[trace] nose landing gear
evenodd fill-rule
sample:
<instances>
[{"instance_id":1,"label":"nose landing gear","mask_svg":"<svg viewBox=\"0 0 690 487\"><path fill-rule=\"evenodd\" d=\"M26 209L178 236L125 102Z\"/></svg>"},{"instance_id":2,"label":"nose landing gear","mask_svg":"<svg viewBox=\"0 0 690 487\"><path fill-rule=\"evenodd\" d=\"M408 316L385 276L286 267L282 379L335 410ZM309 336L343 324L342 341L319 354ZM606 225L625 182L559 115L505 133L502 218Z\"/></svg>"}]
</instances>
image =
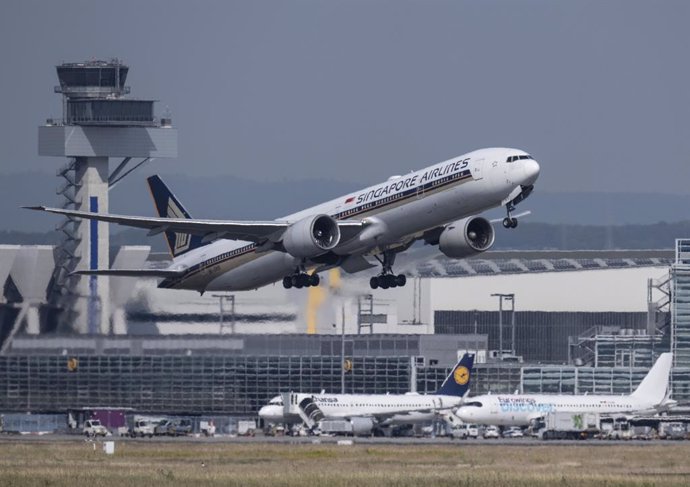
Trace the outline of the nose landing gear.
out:
<instances>
[{"instance_id":1,"label":"nose landing gear","mask_svg":"<svg viewBox=\"0 0 690 487\"><path fill-rule=\"evenodd\" d=\"M382 264L382 272L377 276L372 277L370 280L370 288L375 289L379 288L384 289L406 286L406 276L403 274L396 275L393 273L392 266L395 260L396 253L387 251L383 253L383 260L379 256L375 256L378 261Z\"/></svg>"},{"instance_id":2,"label":"nose landing gear","mask_svg":"<svg viewBox=\"0 0 690 487\"><path fill-rule=\"evenodd\" d=\"M508 229L512 228L516 228L518 225L518 219L511 216L513 210L515 210L515 206L510 203L506 205L507 217L502 220L502 224L504 228Z\"/></svg>"}]
</instances>

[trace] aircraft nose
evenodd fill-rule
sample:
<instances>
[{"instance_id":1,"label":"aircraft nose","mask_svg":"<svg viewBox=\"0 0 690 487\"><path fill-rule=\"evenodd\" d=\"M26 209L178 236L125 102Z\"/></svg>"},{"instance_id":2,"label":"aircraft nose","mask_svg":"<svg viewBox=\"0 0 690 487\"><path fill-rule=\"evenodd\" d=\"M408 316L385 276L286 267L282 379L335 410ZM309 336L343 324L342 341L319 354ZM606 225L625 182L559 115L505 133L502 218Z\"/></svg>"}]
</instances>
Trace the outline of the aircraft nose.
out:
<instances>
[{"instance_id":1,"label":"aircraft nose","mask_svg":"<svg viewBox=\"0 0 690 487\"><path fill-rule=\"evenodd\" d=\"M540 171L540 167L536 160L531 159L521 161L523 176L524 179L522 183L524 186L528 186L533 185L536 181L539 175Z\"/></svg>"},{"instance_id":2,"label":"aircraft nose","mask_svg":"<svg viewBox=\"0 0 690 487\"><path fill-rule=\"evenodd\" d=\"M259 417L264 418L269 415L269 410L268 406L262 406L264 407L260 408L259 413L258 412Z\"/></svg>"}]
</instances>

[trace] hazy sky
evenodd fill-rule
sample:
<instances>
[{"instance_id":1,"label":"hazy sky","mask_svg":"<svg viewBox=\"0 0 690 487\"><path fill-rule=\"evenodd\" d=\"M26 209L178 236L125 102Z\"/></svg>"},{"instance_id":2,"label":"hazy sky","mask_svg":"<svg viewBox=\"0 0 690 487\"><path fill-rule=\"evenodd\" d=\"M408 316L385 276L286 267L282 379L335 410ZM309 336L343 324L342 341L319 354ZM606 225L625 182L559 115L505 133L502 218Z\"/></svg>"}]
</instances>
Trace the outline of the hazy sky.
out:
<instances>
[{"instance_id":1,"label":"hazy sky","mask_svg":"<svg viewBox=\"0 0 690 487\"><path fill-rule=\"evenodd\" d=\"M2 107L0 121L0 175L28 170L54 172L60 160L37 157L37 126L48 117L61 115L60 96L52 92L57 82L54 66L59 62L118 57L130 65L131 97L157 98L159 115L168 107L179 132L179 159L155 161L157 172L196 175L230 174L261 181L319 178L370 183L481 147L506 146L522 148L534 154L542 166L541 191L630 191L687 193L690 176L690 1L374 1L116 1L51 1L3 0L0 4L0 35Z\"/></svg>"}]
</instances>

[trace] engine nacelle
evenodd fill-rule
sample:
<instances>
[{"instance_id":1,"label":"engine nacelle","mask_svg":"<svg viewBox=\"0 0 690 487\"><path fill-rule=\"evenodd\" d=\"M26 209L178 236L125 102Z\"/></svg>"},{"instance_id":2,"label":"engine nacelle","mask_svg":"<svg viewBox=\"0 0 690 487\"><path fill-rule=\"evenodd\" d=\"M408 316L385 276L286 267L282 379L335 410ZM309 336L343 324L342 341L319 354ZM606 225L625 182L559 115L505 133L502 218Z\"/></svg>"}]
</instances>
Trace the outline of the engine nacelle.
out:
<instances>
[{"instance_id":1,"label":"engine nacelle","mask_svg":"<svg viewBox=\"0 0 690 487\"><path fill-rule=\"evenodd\" d=\"M373 433L374 423L373 419L365 417L352 417L350 421L352 426L352 432L354 436L361 435L369 435Z\"/></svg>"},{"instance_id":2,"label":"engine nacelle","mask_svg":"<svg viewBox=\"0 0 690 487\"><path fill-rule=\"evenodd\" d=\"M495 238L494 230L490 222L484 218L480 217L469 217L450 224L443 230L439 238L439 250L445 255L449 257L459 259L483 252L487 250L493 245Z\"/></svg>"},{"instance_id":3,"label":"engine nacelle","mask_svg":"<svg viewBox=\"0 0 690 487\"><path fill-rule=\"evenodd\" d=\"M332 249L337 246L340 240L340 231L337 223L332 217L322 214L305 218L289 226L283 236L282 242L285 249L290 255L300 258L308 258L318 256Z\"/></svg>"}]
</instances>

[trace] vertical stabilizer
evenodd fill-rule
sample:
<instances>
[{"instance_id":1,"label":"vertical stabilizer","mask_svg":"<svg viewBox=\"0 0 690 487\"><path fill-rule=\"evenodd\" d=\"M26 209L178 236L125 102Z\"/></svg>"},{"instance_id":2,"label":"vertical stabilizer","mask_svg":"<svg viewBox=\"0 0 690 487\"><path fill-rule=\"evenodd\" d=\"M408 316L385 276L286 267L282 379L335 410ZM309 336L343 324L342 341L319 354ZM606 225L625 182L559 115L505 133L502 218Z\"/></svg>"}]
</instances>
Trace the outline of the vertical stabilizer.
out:
<instances>
[{"instance_id":1,"label":"vertical stabilizer","mask_svg":"<svg viewBox=\"0 0 690 487\"><path fill-rule=\"evenodd\" d=\"M466 353L456 365L443 383L439 390L434 393L438 395L444 395L464 397L469 390L473 364L475 354Z\"/></svg>"},{"instance_id":2,"label":"vertical stabilizer","mask_svg":"<svg viewBox=\"0 0 690 487\"><path fill-rule=\"evenodd\" d=\"M669 382L669 378L672 364L672 353L663 353L658 358L656 362L631 396L641 401L644 401L656 405L661 404L666 397Z\"/></svg>"},{"instance_id":3,"label":"vertical stabilizer","mask_svg":"<svg viewBox=\"0 0 690 487\"><path fill-rule=\"evenodd\" d=\"M150 191L159 217L168 218L182 218L191 219L190 215L183 206L158 175L154 175L147 179ZM174 258L196 248L206 245L206 243L202 243L202 237L195 235L166 231L165 235L171 256Z\"/></svg>"}]
</instances>

